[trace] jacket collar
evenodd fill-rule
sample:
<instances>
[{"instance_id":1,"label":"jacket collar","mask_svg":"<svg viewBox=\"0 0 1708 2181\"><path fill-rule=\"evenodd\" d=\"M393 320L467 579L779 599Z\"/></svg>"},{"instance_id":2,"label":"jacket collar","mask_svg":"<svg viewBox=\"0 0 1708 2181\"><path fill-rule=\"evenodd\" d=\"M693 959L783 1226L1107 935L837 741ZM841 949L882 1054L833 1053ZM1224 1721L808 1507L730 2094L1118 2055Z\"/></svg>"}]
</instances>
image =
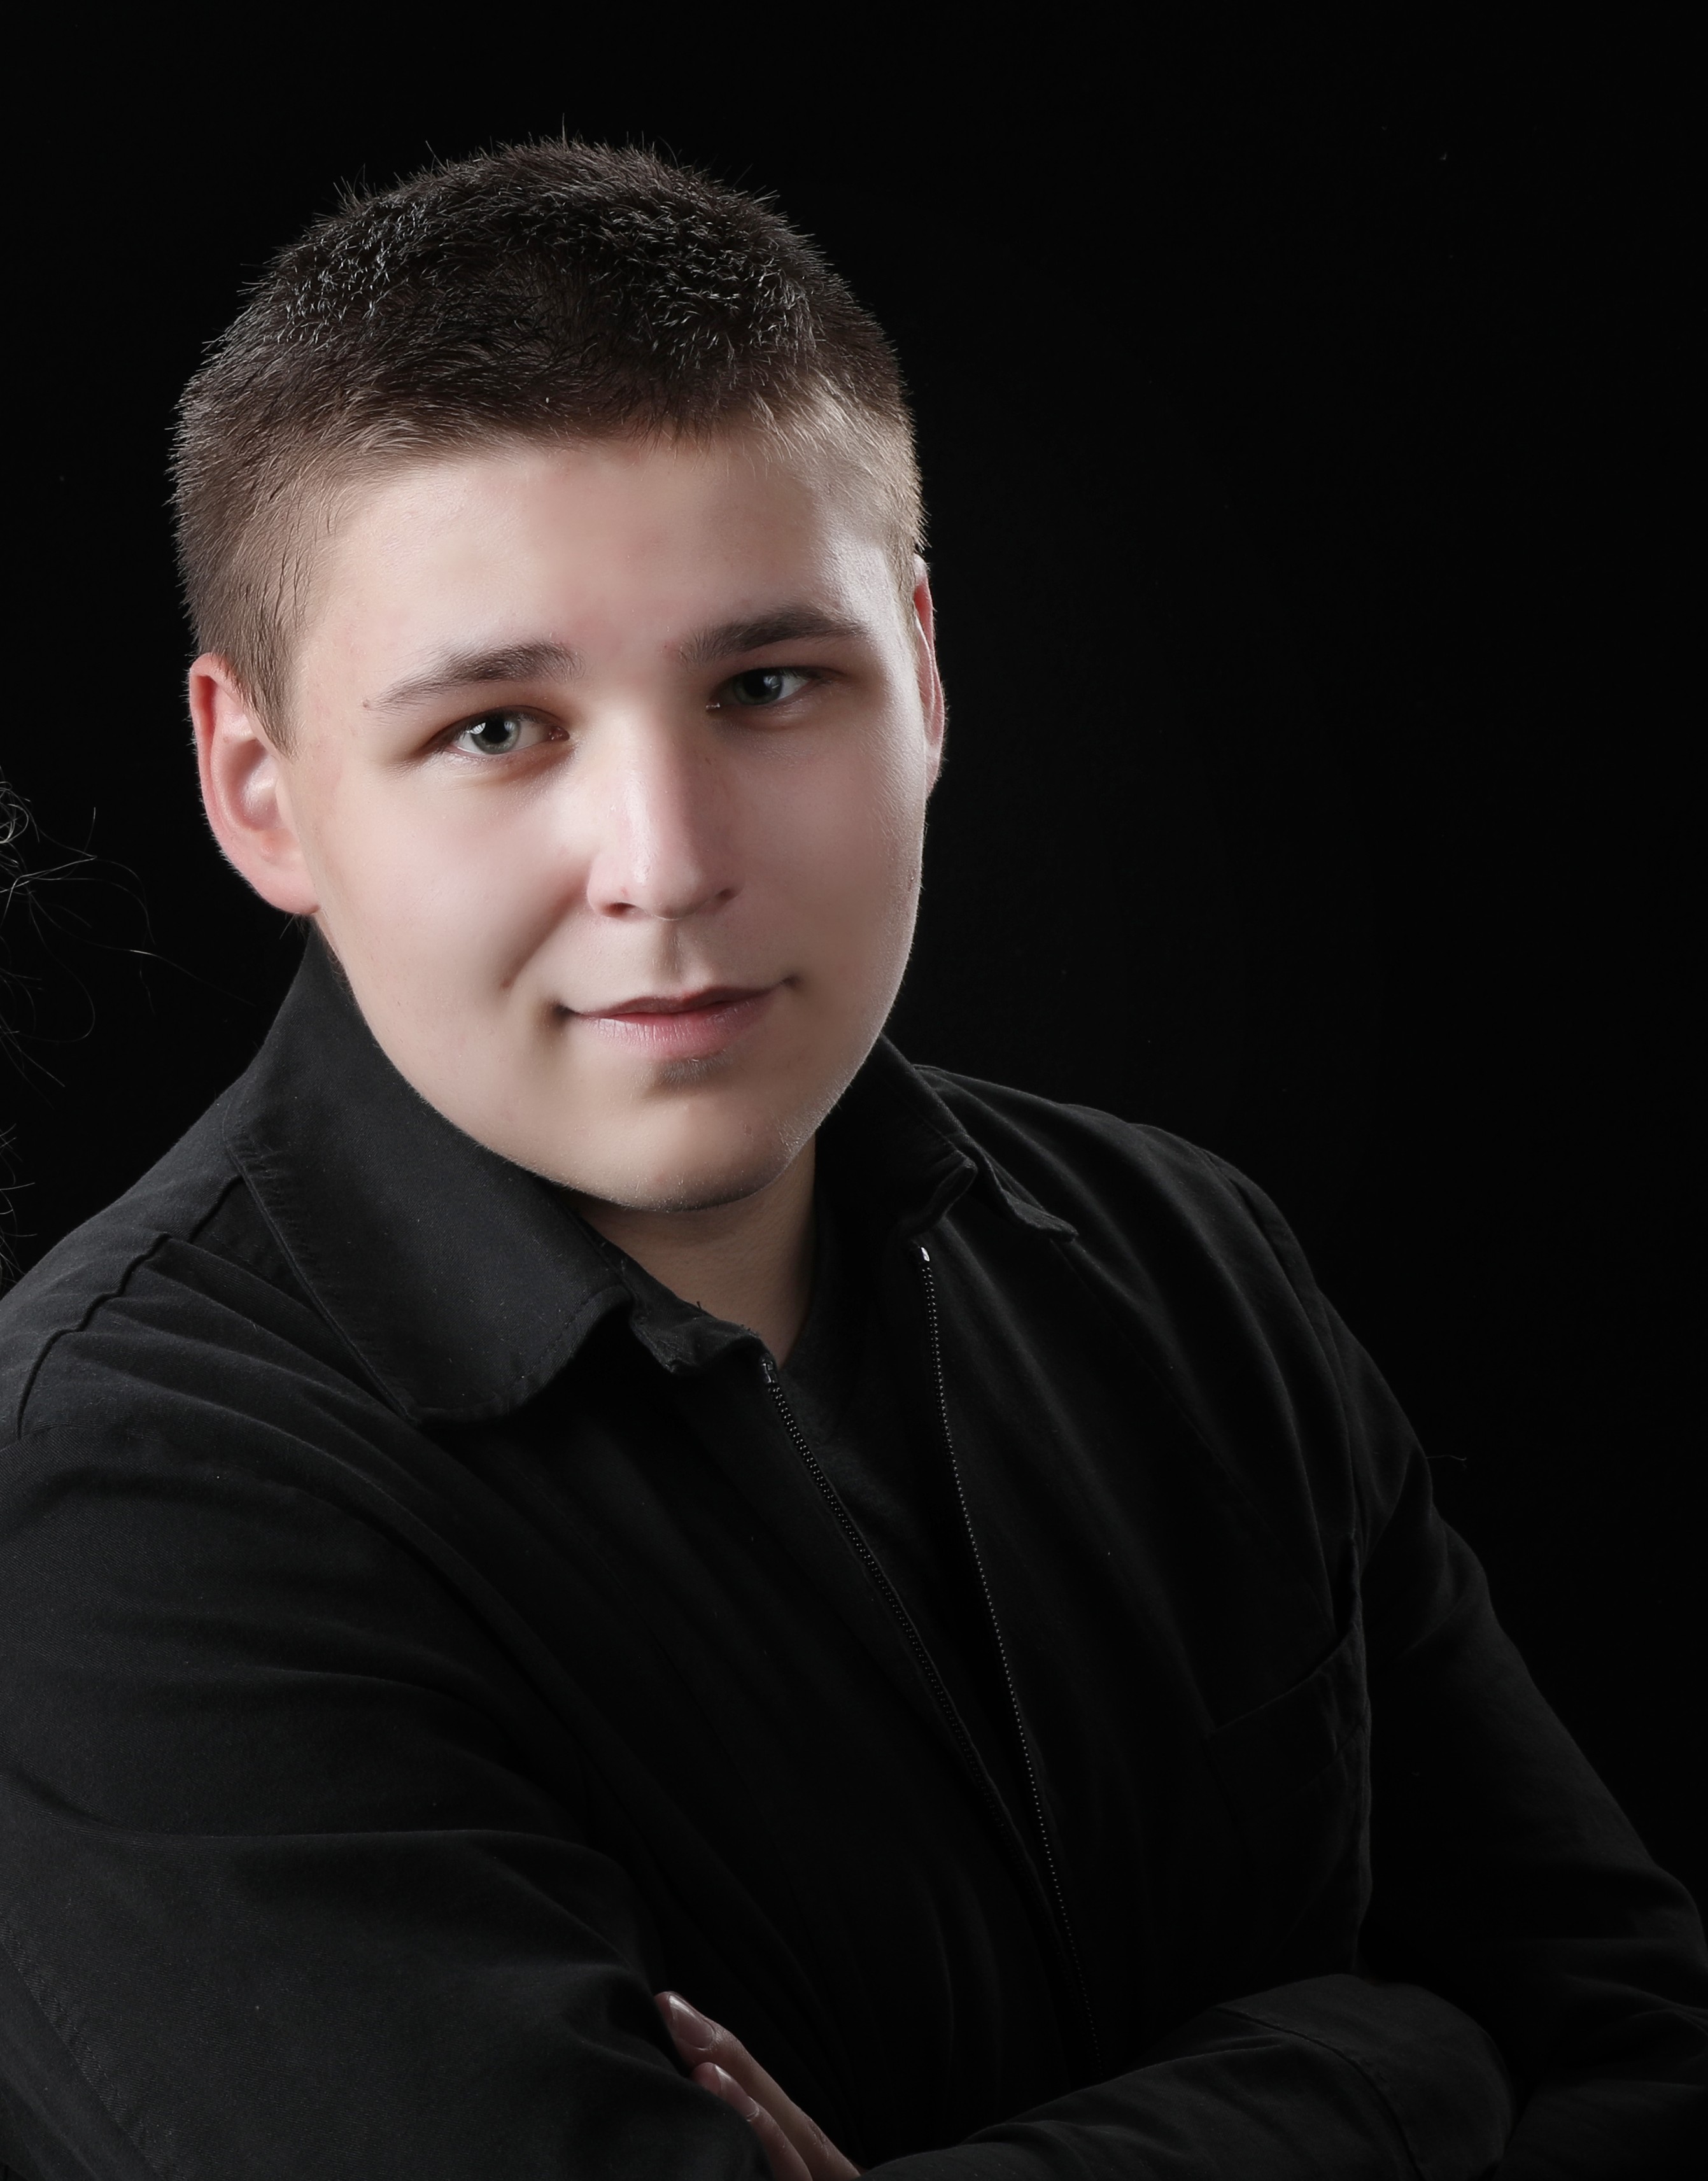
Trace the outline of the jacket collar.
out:
<instances>
[{"instance_id":1,"label":"jacket collar","mask_svg":"<svg viewBox=\"0 0 1708 2181\"><path fill-rule=\"evenodd\" d=\"M602 1319L625 1310L641 1342L671 1371L698 1369L738 1334L672 1297L588 1227L555 1185L489 1151L445 1119L404 1080L378 1046L325 947L315 938L257 1061L235 1090L224 1122L226 1146L303 1284L371 1377L402 1413L420 1422L474 1422L509 1413L544 1388L572 1358ZM855 1166L869 1205L893 1229L922 1234L974 1186L1027 1225L1059 1227L998 1172L920 1073L881 1039L825 1127L824 1149Z\"/></svg>"}]
</instances>

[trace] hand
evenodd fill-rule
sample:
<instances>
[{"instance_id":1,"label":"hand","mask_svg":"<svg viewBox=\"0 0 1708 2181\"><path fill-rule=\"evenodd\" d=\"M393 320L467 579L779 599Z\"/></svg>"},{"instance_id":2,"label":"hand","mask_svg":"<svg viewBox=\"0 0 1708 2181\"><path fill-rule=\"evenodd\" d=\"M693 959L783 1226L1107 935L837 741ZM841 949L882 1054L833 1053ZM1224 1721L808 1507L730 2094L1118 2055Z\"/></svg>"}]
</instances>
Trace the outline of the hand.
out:
<instances>
[{"instance_id":1,"label":"hand","mask_svg":"<svg viewBox=\"0 0 1708 2181\"><path fill-rule=\"evenodd\" d=\"M861 2172L832 2144L815 2122L790 2099L731 2033L695 2009L679 1993L666 1991L655 1995L655 2002L679 2054L695 2083L725 2101L749 2121L767 2156L775 2181L850 2181Z\"/></svg>"}]
</instances>

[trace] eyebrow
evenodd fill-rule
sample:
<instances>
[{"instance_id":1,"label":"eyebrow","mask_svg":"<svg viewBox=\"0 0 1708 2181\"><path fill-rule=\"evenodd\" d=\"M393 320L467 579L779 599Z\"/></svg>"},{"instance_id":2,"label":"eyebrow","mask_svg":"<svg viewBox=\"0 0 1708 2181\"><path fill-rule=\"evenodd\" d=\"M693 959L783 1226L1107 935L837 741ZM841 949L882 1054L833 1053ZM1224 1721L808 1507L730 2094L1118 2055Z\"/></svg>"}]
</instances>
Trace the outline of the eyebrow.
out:
<instances>
[{"instance_id":1,"label":"eyebrow","mask_svg":"<svg viewBox=\"0 0 1708 2181\"><path fill-rule=\"evenodd\" d=\"M865 622L843 619L810 605L788 606L755 618L733 621L702 629L677 647L677 657L688 665L707 665L732 656L786 642L831 638L861 638L870 633Z\"/></svg>"},{"instance_id":2,"label":"eyebrow","mask_svg":"<svg viewBox=\"0 0 1708 2181\"><path fill-rule=\"evenodd\" d=\"M364 709L384 712L406 710L432 699L478 687L576 676L582 670L580 655L557 642L543 640L506 647L445 653L422 673L398 681L366 703ZM800 605L703 628L677 647L677 658L690 666L710 665L725 658L791 641L865 637L865 623L840 618L815 607Z\"/></svg>"},{"instance_id":3,"label":"eyebrow","mask_svg":"<svg viewBox=\"0 0 1708 2181\"><path fill-rule=\"evenodd\" d=\"M474 687L569 676L578 673L582 664L577 653L554 641L539 641L513 646L445 653L423 673L395 682L377 697L367 700L365 709L384 711L406 710L426 700Z\"/></svg>"}]
</instances>

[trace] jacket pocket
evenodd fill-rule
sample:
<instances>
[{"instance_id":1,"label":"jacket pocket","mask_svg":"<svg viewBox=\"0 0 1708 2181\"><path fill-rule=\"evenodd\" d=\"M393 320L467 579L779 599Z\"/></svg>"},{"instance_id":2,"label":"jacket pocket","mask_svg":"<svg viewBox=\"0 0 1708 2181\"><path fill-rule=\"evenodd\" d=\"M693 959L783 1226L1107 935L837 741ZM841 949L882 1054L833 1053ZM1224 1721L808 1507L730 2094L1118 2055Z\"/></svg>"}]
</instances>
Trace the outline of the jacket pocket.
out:
<instances>
[{"instance_id":1,"label":"jacket pocket","mask_svg":"<svg viewBox=\"0 0 1708 2181\"><path fill-rule=\"evenodd\" d=\"M1247 1909L1272 1946L1299 1945L1313 1959L1346 1951L1348 1963L1368 1897L1369 1711L1363 1621L1356 1604L1346 1634L1302 1681L1208 1736L1207 1753L1243 1838L1259 1897Z\"/></svg>"}]
</instances>

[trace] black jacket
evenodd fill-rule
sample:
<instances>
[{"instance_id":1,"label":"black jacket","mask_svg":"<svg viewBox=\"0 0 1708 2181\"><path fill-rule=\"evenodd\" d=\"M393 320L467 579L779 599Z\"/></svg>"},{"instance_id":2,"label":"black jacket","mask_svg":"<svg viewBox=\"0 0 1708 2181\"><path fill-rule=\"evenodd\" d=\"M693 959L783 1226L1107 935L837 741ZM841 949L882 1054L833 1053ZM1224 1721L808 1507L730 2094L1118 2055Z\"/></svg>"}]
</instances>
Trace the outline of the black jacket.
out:
<instances>
[{"instance_id":1,"label":"black jacket","mask_svg":"<svg viewBox=\"0 0 1708 2181\"><path fill-rule=\"evenodd\" d=\"M255 1067L130 1195L53 1252L0 1310L0 2137L14 2167L44 2181L581 2181L760 2175L746 2124L683 2077L648 1995L672 1984L728 2025L851 2155L908 2181L1468 2176L1488 2169L1521 2102L1503 2178L1682 2173L1703 2137L1701 1930L1542 1702L1492 1616L1477 1563L1432 1512L1427 1467L1389 1393L1324 1301L1274 1210L1219 1161L1156 1131L874 1055L824 1131L822 1172L865 1250L919 1475L968 1511L962 1592L994 1603L945 1665L821 1479L755 1337L678 1304L586 1229L551 1189L458 1134L395 1075L316 947Z\"/></svg>"}]
</instances>

